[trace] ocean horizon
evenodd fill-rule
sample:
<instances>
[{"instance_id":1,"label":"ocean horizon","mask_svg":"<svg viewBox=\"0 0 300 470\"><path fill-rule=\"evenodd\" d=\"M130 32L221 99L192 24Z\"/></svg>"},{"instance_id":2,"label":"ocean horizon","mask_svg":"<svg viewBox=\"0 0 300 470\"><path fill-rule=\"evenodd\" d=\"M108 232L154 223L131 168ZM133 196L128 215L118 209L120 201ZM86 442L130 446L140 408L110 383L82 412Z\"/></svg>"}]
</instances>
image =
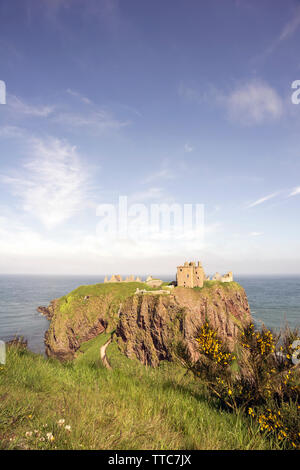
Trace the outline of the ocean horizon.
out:
<instances>
[{"instance_id":1,"label":"ocean horizon","mask_svg":"<svg viewBox=\"0 0 300 470\"><path fill-rule=\"evenodd\" d=\"M0 274L0 340L7 341L18 335L27 339L29 348L36 353L44 353L44 335L49 325L49 321L36 310L38 306L47 306L51 300L63 296L79 286L103 282L105 275L57 275L51 274L47 275L29 274ZM263 323L269 328L277 331L287 323L292 328L300 325L300 275L264 275L236 275L234 279L244 287L247 295L253 319L258 326ZM166 280L172 280L175 276L154 274L153 276ZM146 275L140 274L143 279Z\"/></svg>"}]
</instances>

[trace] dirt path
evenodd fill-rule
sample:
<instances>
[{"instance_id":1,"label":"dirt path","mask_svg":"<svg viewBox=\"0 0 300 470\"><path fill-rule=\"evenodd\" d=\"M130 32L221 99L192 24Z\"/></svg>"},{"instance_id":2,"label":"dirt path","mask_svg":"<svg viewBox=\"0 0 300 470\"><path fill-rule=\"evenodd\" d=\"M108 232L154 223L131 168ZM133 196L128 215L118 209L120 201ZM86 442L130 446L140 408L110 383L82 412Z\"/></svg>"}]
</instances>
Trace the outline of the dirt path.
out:
<instances>
[{"instance_id":1,"label":"dirt path","mask_svg":"<svg viewBox=\"0 0 300 470\"><path fill-rule=\"evenodd\" d=\"M106 367L108 369L112 369L108 361L106 354L106 350L108 346L111 342L112 341L110 337L109 339L100 349L100 357L105 368Z\"/></svg>"}]
</instances>

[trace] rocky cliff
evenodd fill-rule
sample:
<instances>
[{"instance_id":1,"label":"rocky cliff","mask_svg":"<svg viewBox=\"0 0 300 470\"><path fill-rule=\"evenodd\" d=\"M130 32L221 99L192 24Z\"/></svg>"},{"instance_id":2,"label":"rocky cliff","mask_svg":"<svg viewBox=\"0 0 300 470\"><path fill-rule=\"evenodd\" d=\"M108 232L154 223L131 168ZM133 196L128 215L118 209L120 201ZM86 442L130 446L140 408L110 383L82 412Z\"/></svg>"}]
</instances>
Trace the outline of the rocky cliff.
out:
<instances>
[{"instance_id":1,"label":"rocky cliff","mask_svg":"<svg viewBox=\"0 0 300 470\"><path fill-rule=\"evenodd\" d=\"M82 343L102 333L105 329L107 325L107 321L103 318L105 315L94 318L87 312L82 312L79 316L77 311L75 315L62 315L58 305L58 300L52 302L48 310L50 310L50 315L46 315L51 321L49 328L45 334L45 351L48 357L52 356L64 360L72 359L75 353Z\"/></svg>"},{"instance_id":2,"label":"rocky cliff","mask_svg":"<svg viewBox=\"0 0 300 470\"><path fill-rule=\"evenodd\" d=\"M133 282L132 283L116 284L99 284L88 286L81 286L62 298L52 301L48 307L38 307L38 311L44 315L50 320L50 324L49 328L45 334L45 350L47 355L64 360L72 359L82 343L89 340L105 331L110 332L114 330L117 324L119 311L122 300L133 294L138 286L144 286L144 284Z\"/></svg>"},{"instance_id":3,"label":"rocky cliff","mask_svg":"<svg viewBox=\"0 0 300 470\"><path fill-rule=\"evenodd\" d=\"M184 340L193 358L197 358L197 347L194 339L196 331L203 323L207 319L213 327L217 329L220 336L232 350L239 330L239 326L251 322L251 316L246 294L243 288L236 283L223 284L219 283L206 283L206 287L199 289L176 288L171 295L137 295L129 298L123 303L116 331L117 341L122 351L130 358L135 357L144 364L157 366L161 360L171 360L173 347L178 340Z\"/></svg>"},{"instance_id":4,"label":"rocky cliff","mask_svg":"<svg viewBox=\"0 0 300 470\"><path fill-rule=\"evenodd\" d=\"M115 331L114 337L123 353L131 358L136 358L144 364L157 366L161 360L172 360L173 348L178 341L183 339L193 357L197 358L197 350L194 338L197 330L207 318L218 331L220 336L232 349L238 333L239 326L252 320L245 291L239 284L233 282L224 284L210 281L203 288L190 289L178 287L173 289L170 294L151 293L135 294L136 283L129 283L118 285L106 284L81 287L64 297L51 302L48 308L39 308L40 312L46 315L50 320L50 326L45 336L46 355L71 360L82 343L106 331Z\"/></svg>"}]
</instances>

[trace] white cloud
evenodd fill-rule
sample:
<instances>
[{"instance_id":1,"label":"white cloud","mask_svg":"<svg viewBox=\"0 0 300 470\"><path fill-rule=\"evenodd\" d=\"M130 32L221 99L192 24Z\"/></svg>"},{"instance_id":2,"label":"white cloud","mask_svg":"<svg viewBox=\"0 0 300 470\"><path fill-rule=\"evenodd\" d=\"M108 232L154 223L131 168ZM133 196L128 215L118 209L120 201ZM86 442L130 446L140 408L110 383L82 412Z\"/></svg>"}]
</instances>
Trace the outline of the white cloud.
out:
<instances>
[{"instance_id":1,"label":"white cloud","mask_svg":"<svg viewBox=\"0 0 300 470\"><path fill-rule=\"evenodd\" d=\"M74 128L85 128L90 131L98 133L106 130L119 129L128 125L129 125L129 121L120 121L116 119L108 112L104 110L98 110L85 113L62 112L56 115L54 119L55 122Z\"/></svg>"},{"instance_id":2,"label":"white cloud","mask_svg":"<svg viewBox=\"0 0 300 470\"><path fill-rule=\"evenodd\" d=\"M48 105L37 106L27 103L23 100L13 95L9 95L7 102L8 107L13 117L24 117L26 116L44 118L49 118L54 123L71 128L84 128L89 132L96 133L112 130L118 130L129 125L131 121L125 120L120 120L114 117L112 113L108 110L100 107L96 105L88 98L73 90L68 89L67 93L78 98L82 102L90 106L79 111L70 111L66 105L46 106ZM0 136L8 132L10 126L10 135L14 126L7 125L5 130L1 132Z\"/></svg>"},{"instance_id":3,"label":"white cloud","mask_svg":"<svg viewBox=\"0 0 300 470\"><path fill-rule=\"evenodd\" d=\"M23 171L15 176L6 176L2 177L2 181L10 185L14 194L21 199L23 210L32 214L42 222L48 229L54 227L73 216L77 211L81 210L86 198L86 193L87 176L81 165L80 160L75 147L69 145L69 144L58 139L51 138L47 140L35 139L31 139L31 155L29 159L23 166Z\"/></svg>"},{"instance_id":4,"label":"white cloud","mask_svg":"<svg viewBox=\"0 0 300 470\"><path fill-rule=\"evenodd\" d=\"M247 207L248 208L254 207L263 203L275 197L278 193L276 192L277 193L273 193L259 199L249 204Z\"/></svg>"},{"instance_id":5,"label":"white cloud","mask_svg":"<svg viewBox=\"0 0 300 470\"><path fill-rule=\"evenodd\" d=\"M250 234L248 234L252 237L255 237L263 235L263 232L257 232L253 231L255 232L250 232Z\"/></svg>"},{"instance_id":6,"label":"white cloud","mask_svg":"<svg viewBox=\"0 0 300 470\"><path fill-rule=\"evenodd\" d=\"M46 117L50 115L54 110L54 106L36 106L30 105L26 103L15 95L9 95L7 101L7 103L10 109L15 112L19 114L22 114L31 116L42 117Z\"/></svg>"},{"instance_id":7,"label":"white cloud","mask_svg":"<svg viewBox=\"0 0 300 470\"><path fill-rule=\"evenodd\" d=\"M279 40L280 41L282 41L293 35L300 26L300 7L298 7L295 12L294 11L293 17L284 27L280 35Z\"/></svg>"},{"instance_id":8,"label":"white cloud","mask_svg":"<svg viewBox=\"0 0 300 470\"><path fill-rule=\"evenodd\" d=\"M24 135L24 131L20 128L16 126L7 125L0 128L0 137L9 138L21 137Z\"/></svg>"},{"instance_id":9,"label":"white cloud","mask_svg":"<svg viewBox=\"0 0 300 470\"><path fill-rule=\"evenodd\" d=\"M73 90L69 88L65 91L72 96L76 97L81 101L86 104L92 104L92 101L88 98L78 92Z\"/></svg>"},{"instance_id":10,"label":"white cloud","mask_svg":"<svg viewBox=\"0 0 300 470\"><path fill-rule=\"evenodd\" d=\"M300 194L300 186L299 186L295 188L294 188L290 194L288 195L291 196L295 196L299 194Z\"/></svg>"},{"instance_id":11,"label":"white cloud","mask_svg":"<svg viewBox=\"0 0 300 470\"><path fill-rule=\"evenodd\" d=\"M260 80L252 80L239 85L228 94L211 84L208 84L205 92L201 93L196 89L187 87L181 84L178 90L179 96L189 101L199 104L209 104L213 106L218 106L227 109L228 115L230 119L244 125L255 125L278 119L282 116L284 108L282 99L274 88L268 84ZM186 152L190 146L186 143Z\"/></svg>"},{"instance_id":12,"label":"white cloud","mask_svg":"<svg viewBox=\"0 0 300 470\"><path fill-rule=\"evenodd\" d=\"M251 81L239 87L223 100L228 110L229 117L233 120L246 125L260 124L269 120L275 120L281 117L283 110L283 103L281 98L275 90L267 84L259 81Z\"/></svg>"}]
</instances>

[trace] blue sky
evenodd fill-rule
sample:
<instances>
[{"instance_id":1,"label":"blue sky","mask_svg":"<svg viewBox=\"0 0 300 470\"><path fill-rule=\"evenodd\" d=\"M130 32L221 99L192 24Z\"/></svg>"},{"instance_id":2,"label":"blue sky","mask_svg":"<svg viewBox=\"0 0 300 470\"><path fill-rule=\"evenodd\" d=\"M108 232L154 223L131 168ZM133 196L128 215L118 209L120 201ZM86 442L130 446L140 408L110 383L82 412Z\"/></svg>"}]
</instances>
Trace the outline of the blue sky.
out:
<instances>
[{"instance_id":1,"label":"blue sky","mask_svg":"<svg viewBox=\"0 0 300 470\"><path fill-rule=\"evenodd\" d=\"M299 213L300 193L300 106L292 103L292 83L300 78L299 42L300 38L300 2L295 0L277 1L209 0L120 1L114 0L0 0L0 80L5 81L7 91L6 104L0 104L0 272L98 274L115 272L126 273L172 273L177 265L187 259L201 259L207 272L232 270L236 273L300 273ZM204 204L205 241L195 238L192 242L171 240L126 240L98 239L96 210L99 203L115 204L125 194L130 202L144 204Z\"/></svg>"}]
</instances>

